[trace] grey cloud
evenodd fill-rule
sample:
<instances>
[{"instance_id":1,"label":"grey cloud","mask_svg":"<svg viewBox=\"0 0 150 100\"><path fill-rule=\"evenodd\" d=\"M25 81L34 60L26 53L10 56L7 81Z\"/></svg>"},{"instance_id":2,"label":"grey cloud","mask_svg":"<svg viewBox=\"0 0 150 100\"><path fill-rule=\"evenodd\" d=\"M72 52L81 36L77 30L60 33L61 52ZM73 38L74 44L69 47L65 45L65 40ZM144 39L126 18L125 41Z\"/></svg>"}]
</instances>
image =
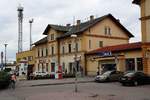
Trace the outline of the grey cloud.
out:
<instances>
[{"instance_id":1,"label":"grey cloud","mask_svg":"<svg viewBox=\"0 0 150 100\"><path fill-rule=\"evenodd\" d=\"M33 43L44 36L42 34L47 25L51 23L56 24L62 24L64 25L68 23L73 23L73 17L75 17L75 19L80 19L85 22L90 15L95 15L96 18L105 14L112 13L115 17L120 19L121 23L132 33L135 35L135 39L131 39L131 42L140 40L140 22L138 19L140 16L140 11L138 6L132 4L132 0L1 0L0 3L0 45L3 45L5 43L8 43L8 57L11 59L15 59L15 57L17 50L18 29L17 31L18 26L17 23L18 23L17 18L17 7L20 1L24 8L23 33L23 49L26 50L29 48L29 24L28 22L30 18L34 18L32 33ZM2 46L2 48L0 48L0 51L4 51L4 47Z\"/></svg>"}]
</instances>

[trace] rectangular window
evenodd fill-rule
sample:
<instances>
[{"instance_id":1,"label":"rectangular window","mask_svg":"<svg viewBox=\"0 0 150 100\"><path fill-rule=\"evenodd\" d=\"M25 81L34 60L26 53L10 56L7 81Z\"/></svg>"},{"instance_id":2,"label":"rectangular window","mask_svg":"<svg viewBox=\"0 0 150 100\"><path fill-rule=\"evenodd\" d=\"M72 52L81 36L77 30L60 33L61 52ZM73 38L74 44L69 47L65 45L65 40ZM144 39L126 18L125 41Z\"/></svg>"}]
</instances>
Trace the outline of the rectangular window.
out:
<instances>
[{"instance_id":1,"label":"rectangular window","mask_svg":"<svg viewBox=\"0 0 150 100\"><path fill-rule=\"evenodd\" d=\"M142 65L143 61L142 58L137 58L137 70L139 71L143 71L143 63Z\"/></svg>"},{"instance_id":2,"label":"rectangular window","mask_svg":"<svg viewBox=\"0 0 150 100\"><path fill-rule=\"evenodd\" d=\"M48 72L48 63L46 63L46 72Z\"/></svg>"},{"instance_id":3,"label":"rectangular window","mask_svg":"<svg viewBox=\"0 0 150 100\"><path fill-rule=\"evenodd\" d=\"M43 53L43 49L41 49L42 54L42 58L44 56Z\"/></svg>"},{"instance_id":4,"label":"rectangular window","mask_svg":"<svg viewBox=\"0 0 150 100\"><path fill-rule=\"evenodd\" d=\"M89 48L91 48L91 40L89 40Z\"/></svg>"},{"instance_id":5,"label":"rectangular window","mask_svg":"<svg viewBox=\"0 0 150 100\"><path fill-rule=\"evenodd\" d=\"M51 40L54 40L54 34L51 34Z\"/></svg>"},{"instance_id":6,"label":"rectangular window","mask_svg":"<svg viewBox=\"0 0 150 100\"><path fill-rule=\"evenodd\" d=\"M62 54L66 53L65 52L65 49L63 45L62 50Z\"/></svg>"},{"instance_id":7,"label":"rectangular window","mask_svg":"<svg viewBox=\"0 0 150 100\"><path fill-rule=\"evenodd\" d=\"M44 66L42 62L42 72L44 72Z\"/></svg>"},{"instance_id":8,"label":"rectangular window","mask_svg":"<svg viewBox=\"0 0 150 100\"><path fill-rule=\"evenodd\" d=\"M48 49L46 47L46 56L48 56Z\"/></svg>"},{"instance_id":9,"label":"rectangular window","mask_svg":"<svg viewBox=\"0 0 150 100\"><path fill-rule=\"evenodd\" d=\"M111 30L109 26L108 29L108 35L111 35Z\"/></svg>"},{"instance_id":10,"label":"rectangular window","mask_svg":"<svg viewBox=\"0 0 150 100\"><path fill-rule=\"evenodd\" d=\"M134 71L135 69L135 62L134 58L128 58L130 59L126 59L126 70L129 71Z\"/></svg>"},{"instance_id":11,"label":"rectangular window","mask_svg":"<svg viewBox=\"0 0 150 100\"><path fill-rule=\"evenodd\" d=\"M51 50L51 54L54 55L54 47L52 45Z\"/></svg>"},{"instance_id":12,"label":"rectangular window","mask_svg":"<svg viewBox=\"0 0 150 100\"><path fill-rule=\"evenodd\" d=\"M38 57L40 57L40 50L38 48Z\"/></svg>"},{"instance_id":13,"label":"rectangular window","mask_svg":"<svg viewBox=\"0 0 150 100\"><path fill-rule=\"evenodd\" d=\"M68 44L68 52L71 53L71 44Z\"/></svg>"},{"instance_id":14,"label":"rectangular window","mask_svg":"<svg viewBox=\"0 0 150 100\"><path fill-rule=\"evenodd\" d=\"M32 56L28 56L28 61L32 61L33 57Z\"/></svg>"},{"instance_id":15,"label":"rectangular window","mask_svg":"<svg viewBox=\"0 0 150 100\"><path fill-rule=\"evenodd\" d=\"M65 72L65 63L63 61L62 66L62 71Z\"/></svg>"},{"instance_id":16,"label":"rectangular window","mask_svg":"<svg viewBox=\"0 0 150 100\"><path fill-rule=\"evenodd\" d=\"M103 47L103 41L99 41L99 47Z\"/></svg>"},{"instance_id":17,"label":"rectangular window","mask_svg":"<svg viewBox=\"0 0 150 100\"><path fill-rule=\"evenodd\" d=\"M78 51L78 43L75 44L76 51Z\"/></svg>"},{"instance_id":18,"label":"rectangular window","mask_svg":"<svg viewBox=\"0 0 150 100\"><path fill-rule=\"evenodd\" d=\"M105 36L106 35L111 35L111 28L108 26L107 25L104 29Z\"/></svg>"},{"instance_id":19,"label":"rectangular window","mask_svg":"<svg viewBox=\"0 0 150 100\"><path fill-rule=\"evenodd\" d=\"M107 34L107 27L105 27L104 32L106 36Z\"/></svg>"},{"instance_id":20,"label":"rectangular window","mask_svg":"<svg viewBox=\"0 0 150 100\"><path fill-rule=\"evenodd\" d=\"M51 63L51 72L55 72L55 63Z\"/></svg>"}]
</instances>

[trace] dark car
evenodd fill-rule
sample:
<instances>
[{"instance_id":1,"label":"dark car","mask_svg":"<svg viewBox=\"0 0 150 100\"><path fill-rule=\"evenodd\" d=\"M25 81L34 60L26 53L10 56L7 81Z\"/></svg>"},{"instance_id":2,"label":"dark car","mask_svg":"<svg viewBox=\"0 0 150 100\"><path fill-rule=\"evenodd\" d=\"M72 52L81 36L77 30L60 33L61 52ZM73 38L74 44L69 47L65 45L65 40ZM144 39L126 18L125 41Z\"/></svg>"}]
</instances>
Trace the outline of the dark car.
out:
<instances>
[{"instance_id":1,"label":"dark car","mask_svg":"<svg viewBox=\"0 0 150 100\"><path fill-rule=\"evenodd\" d=\"M125 73L120 79L119 82L123 85L134 85L135 86L143 84L149 84L150 82L150 77L142 72L129 72Z\"/></svg>"},{"instance_id":2,"label":"dark car","mask_svg":"<svg viewBox=\"0 0 150 100\"><path fill-rule=\"evenodd\" d=\"M112 71L107 71L101 75L96 76L95 81L98 82L107 82L118 81L119 79L123 74L123 73L119 71L114 70Z\"/></svg>"}]
</instances>

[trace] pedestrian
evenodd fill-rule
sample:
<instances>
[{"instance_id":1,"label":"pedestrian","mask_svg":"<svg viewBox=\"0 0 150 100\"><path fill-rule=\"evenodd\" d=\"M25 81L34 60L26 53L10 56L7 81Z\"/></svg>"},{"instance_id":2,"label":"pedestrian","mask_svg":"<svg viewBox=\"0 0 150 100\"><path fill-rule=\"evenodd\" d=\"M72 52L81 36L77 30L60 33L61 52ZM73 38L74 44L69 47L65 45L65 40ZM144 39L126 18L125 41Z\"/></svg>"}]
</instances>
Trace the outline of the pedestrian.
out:
<instances>
[{"instance_id":1,"label":"pedestrian","mask_svg":"<svg viewBox=\"0 0 150 100\"><path fill-rule=\"evenodd\" d=\"M81 67L80 66L81 70L81 75L83 78L83 68Z\"/></svg>"},{"instance_id":2,"label":"pedestrian","mask_svg":"<svg viewBox=\"0 0 150 100\"><path fill-rule=\"evenodd\" d=\"M15 73L11 75L11 79L10 82L11 88L15 89L16 78L16 74Z\"/></svg>"}]
</instances>

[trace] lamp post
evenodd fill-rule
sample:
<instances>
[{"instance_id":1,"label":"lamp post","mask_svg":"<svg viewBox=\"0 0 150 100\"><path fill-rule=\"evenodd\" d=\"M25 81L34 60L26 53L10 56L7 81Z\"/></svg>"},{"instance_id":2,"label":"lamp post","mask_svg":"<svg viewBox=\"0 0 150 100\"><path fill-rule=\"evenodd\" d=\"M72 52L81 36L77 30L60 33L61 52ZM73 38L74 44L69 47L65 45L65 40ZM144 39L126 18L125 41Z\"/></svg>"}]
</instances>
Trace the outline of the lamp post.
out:
<instances>
[{"instance_id":1,"label":"lamp post","mask_svg":"<svg viewBox=\"0 0 150 100\"><path fill-rule=\"evenodd\" d=\"M30 21L29 19L30 29L30 51L32 48L32 36L31 31L32 33L32 27L33 19L31 19Z\"/></svg>"},{"instance_id":2,"label":"lamp post","mask_svg":"<svg viewBox=\"0 0 150 100\"><path fill-rule=\"evenodd\" d=\"M77 39L77 35L76 34L72 34L71 37L75 39L75 56L74 61L75 73L75 92L79 91L78 90L77 85L77 45L76 47Z\"/></svg>"},{"instance_id":3,"label":"lamp post","mask_svg":"<svg viewBox=\"0 0 150 100\"><path fill-rule=\"evenodd\" d=\"M5 69L6 67L6 52L7 54L6 49L8 44L4 44L5 48Z\"/></svg>"}]
</instances>

